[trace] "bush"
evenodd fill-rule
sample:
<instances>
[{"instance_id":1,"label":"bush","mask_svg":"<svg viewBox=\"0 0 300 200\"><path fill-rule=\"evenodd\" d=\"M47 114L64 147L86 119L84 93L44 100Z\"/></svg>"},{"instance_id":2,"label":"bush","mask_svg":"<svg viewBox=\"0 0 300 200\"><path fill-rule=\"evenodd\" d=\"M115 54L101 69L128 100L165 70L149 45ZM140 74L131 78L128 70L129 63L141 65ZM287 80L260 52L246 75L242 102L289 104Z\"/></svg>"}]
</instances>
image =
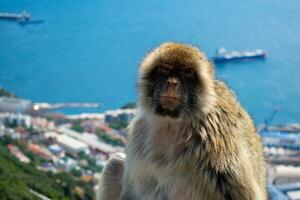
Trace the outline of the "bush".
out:
<instances>
[{"instance_id":1,"label":"bush","mask_svg":"<svg viewBox=\"0 0 300 200\"><path fill-rule=\"evenodd\" d=\"M101 130L97 130L96 133L100 139L109 144L116 146L125 146L124 142L120 139L117 139L113 138L109 135L103 131Z\"/></svg>"},{"instance_id":2,"label":"bush","mask_svg":"<svg viewBox=\"0 0 300 200\"><path fill-rule=\"evenodd\" d=\"M84 128L81 124L81 121L79 120L74 122L73 121L71 128L73 130L77 132L82 133L84 132Z\"/></svg>"}]
</instances>

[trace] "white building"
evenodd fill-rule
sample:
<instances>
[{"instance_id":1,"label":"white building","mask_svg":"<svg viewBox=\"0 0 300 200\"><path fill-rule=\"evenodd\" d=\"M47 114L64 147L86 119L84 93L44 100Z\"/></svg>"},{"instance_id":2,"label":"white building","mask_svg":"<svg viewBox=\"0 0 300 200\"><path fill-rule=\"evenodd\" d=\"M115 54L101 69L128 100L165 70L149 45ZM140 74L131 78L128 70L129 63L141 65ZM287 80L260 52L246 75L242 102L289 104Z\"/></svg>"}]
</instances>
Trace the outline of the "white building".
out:
<instances>
[{"instance_id":1,"label":"white building","mask_svg":"<svg viewBox=\"0 0 300 200\"><path fill-rule=\"evenodd\" d=\"M67 127L61 126L59 129L60 132L79 141L80 141L85 144L92 148L100 151L109 155L116 152L123 152L124 150L124 148L120 147L113 147L99 140L98 139L97 137L88 133L85 133L81 134L76 132L72 130Z\"/></svg>"},{"instance_id":2,"label":"white building","mask_svg":"<svg viewBox=\"0 0 300 200\"><path fill-rule=\"evenodd\" d=\"M10 97L0 97L0 112L12 112L17 113L22 112L22 113L30 109L32 105L31 101L23 99L14 98Z\"/></svg>"},{"instance_id":3,"label":"white building","mask_svg":"<svg viewBox=\"0 0 300 200\"><path fill-rule=\"evenodd\" d=\"M109 123L116 122L124 122L128 123L136 114L136 109L119 109L115 110L110 110L105 112L105 122Z\"/></svg>"},{"instance_id":4,"label":"white building","mask_svg":"<svg viewBox=\"0 0 300 200\"><path fill-rule=\"evenodd\" d=\"M96 119L100 121L100 122L104 122L104 114L102 113L82 113L80 114L66 115L66 118L69 119L73 120L84 119Z\"/></svg>"},{"instance_id":5,"label":"white building","mask_svg":"<svg viewBox=\"0 0 300 200\"><path fill-rule=\"evenodd\" d=\"M29 128L31 125L31 116L27 115L11 113L0 113L0 119L6 127L7 126L13 126L11 125L21 126Z\"/></svg>"},{"instance_id":6,"label":"white building","mask_svg":"<svg viewBox=\"0 0 300 200\"><path fill-rule=\"evenodd\" d=\"M299 150L300 148L300 133L281 132L279 131L266 131L260 133L262 137L263 144L267 147L281 147L287 149Z\"/></svg>"},{"instance_id":7,"label":"white building","mask_svg":"<svg viewBox=\"0 0 300 200\"><path fill-rule=\"evenodd\" d=\"M74 156L77 156L79 152L85 152L87 155L89 152L89 147L87 144L80 141L74 138L64 134L60 134L53 132L49 132L45 133L45 135L46 138L55 138L58 144L62 147L63 147L66 152Z\"/></svg>"}]
</instances>

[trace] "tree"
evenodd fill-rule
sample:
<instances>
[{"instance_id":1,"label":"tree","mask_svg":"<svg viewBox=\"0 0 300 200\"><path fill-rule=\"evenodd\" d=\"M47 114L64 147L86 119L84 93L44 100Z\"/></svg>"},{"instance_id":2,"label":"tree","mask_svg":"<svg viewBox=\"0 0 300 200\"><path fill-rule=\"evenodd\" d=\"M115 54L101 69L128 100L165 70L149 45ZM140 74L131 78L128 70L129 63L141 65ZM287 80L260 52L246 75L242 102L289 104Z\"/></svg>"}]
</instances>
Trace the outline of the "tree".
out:
<instances>
[{"instance_id":1,"label":"tree","mask_svg":"<svg viewBox=\"0 0 300 200\"><path fill-rule=\"evenodd\" d=\"M126 103L123 107L120 108L122 109L126 109L131 108L129 109L136 108L136 103L134 102L128 102L130 103Z\"/></svg>"}]
</instances>

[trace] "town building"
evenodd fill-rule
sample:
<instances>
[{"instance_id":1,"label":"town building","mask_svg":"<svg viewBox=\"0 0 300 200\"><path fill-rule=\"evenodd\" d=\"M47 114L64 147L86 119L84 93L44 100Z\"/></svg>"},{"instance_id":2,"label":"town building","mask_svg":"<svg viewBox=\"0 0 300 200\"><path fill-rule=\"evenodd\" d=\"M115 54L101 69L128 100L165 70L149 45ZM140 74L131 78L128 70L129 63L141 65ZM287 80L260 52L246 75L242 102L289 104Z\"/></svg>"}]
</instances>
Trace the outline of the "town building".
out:
<instances>
[{"instance_id":1,"label":"town building","mask_svg":"<svg viewBox=\"0 0 300 200\"><path fill-rule=\"evenodd\" d=\"M9 112L18 113L22 113L26 112L30 110L32 106L32 102L28 100L16 98L10 97L0 97L0 112Z\"/></svg>"},{"instance_id":2,"label":"town building","mask_svg":"<svg viewBox=\"0 0 300 200\"><path fill-rule=\"evenodd\" d=\"M281 147L286 149L299 150L300 150L300 132L297 133L293 132L272 131L271 131L263 131L259 133L261 134L263 143L265 147L277 147L277 148Z\"/></svg>"},{"instance_id":3,"label":"town building","mask_svg":"<svg viewBox=\"0 0 300 200\"><path fill-rule=\"evenodd\" d=\"M120 147L113 147L99 140L98 140L97 136L87 133L83 133L81 134L76 132L72 130L67 127L60 127L59 130L63 135L68 136L80 141L91 148L92 149L97 150L102 153L107 155L108 156L114 153L119 152L123 152L124 150L124 148Z\"/></svg>"},{"instance_id":4,"label":"town building","mask_svg":"<svg viewBox=\"0 0 300 200\"><path fill-rule=\"evenodd\" d=\"M54 129L55 127L55 125L53 121L48 121L47 119L40 117L33 117L31 120L31 121L33 128L38 129Z\"/></svg>"},{"instance_id":5,"label":"town building","mask_svg":"<svg viewBox=\"0 0 300 200\"><path fill-rule=\"evenodd\" d=\"M0 113L0 119L5 126L9 127L13 127L20 126L28 128L31 126L31 116L18 113L19 114L11 113Z\"/></svg>"},{"instance_id":6,"label":"town building","mask_svg":"<svg viewBox=\"0 0 300 200\"><path fill-rule=\"evenodd\" d=\"M41 145L33 144L28 144L27 148L28 150L29 151L34 154L39 156L47 160L52 160L54 157L47 149L40 146Z\"/></svg>"},{"instance_id":7,"label":"town building","mask_svg":"<svg viewBox=\"0 0 300 200\"><path fill-rule=\"evenodd\" d=\"M48 148L50 152L56 156L61 158L65 156L65 151L60 145L56 144L51 144L53 145L49 145Z\"/></svg>"},{"instance_id":8,"label":"town building","mask_svg":"<svg viewBox=\"0 0 300 200\"><path fill-rule=\"evenodd\" d=\"M10 144L7 145L7 146L10 152L22 162L26 163L30 163L30 159L22 153L18 147L14 145Z\"/></svg>"},{"instance_id":9,"label":"town building","mask_svg":"<svg viewBox=\"0 0 300 200\"><path fill-rule=\"evenodd\" d=\"M115 110L110 110L105 112L105 121L106 123L121 122L129 123L130 121L131 120L132 120L136 113L136 109L119 109Z\"/></svg>"},{"instance_id":10,"label":"town building","mask_svg":"<svg viewBox=\"0 0 300 200\"><path fill-rule=\"evenodd\" d=\"M89 146L85 143L79 140L64 134L60 134L53 132L46 132L45 135L46 138L50 138L55 139L56 142L68 153L73 156L77 156L79 152L85 152L87 155L89 152Z\"/></svg>"}]
</instances>

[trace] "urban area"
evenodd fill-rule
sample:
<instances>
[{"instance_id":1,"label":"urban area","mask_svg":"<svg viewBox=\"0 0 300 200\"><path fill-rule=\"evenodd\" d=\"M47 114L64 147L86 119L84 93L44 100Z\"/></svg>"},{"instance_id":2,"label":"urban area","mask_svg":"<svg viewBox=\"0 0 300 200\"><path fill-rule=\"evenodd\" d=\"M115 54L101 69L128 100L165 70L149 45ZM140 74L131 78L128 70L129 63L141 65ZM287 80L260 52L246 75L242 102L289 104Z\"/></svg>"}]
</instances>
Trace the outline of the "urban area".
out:
<instances>
[{"instance_id":1,"label":"urban area","mask_svg":"<svg viewBox=\"0 0 300 200\"><path fill-rule=\"evenodd\" d=\"M41 103L35 103L17 96L1 87L0 89L0 195L6 199L72 199L79 200L96 198L97 183L102 169L110 155L117 152L123 152L127 136L126 127L135 114L135 103L129 103L116 110L110 110L103 113L92 113L73 115L67 115L54 111L65 106L75 107L79 106L88 107L98 107L96 103L61 103L57 104ZM272 119L276 113L274 113L265 123L257 127L263 141L266 159L268 164L268 188L270 199L278 200L293 199L300 199L300 124L271 125Z\"/></svg>"}]
</instances>

